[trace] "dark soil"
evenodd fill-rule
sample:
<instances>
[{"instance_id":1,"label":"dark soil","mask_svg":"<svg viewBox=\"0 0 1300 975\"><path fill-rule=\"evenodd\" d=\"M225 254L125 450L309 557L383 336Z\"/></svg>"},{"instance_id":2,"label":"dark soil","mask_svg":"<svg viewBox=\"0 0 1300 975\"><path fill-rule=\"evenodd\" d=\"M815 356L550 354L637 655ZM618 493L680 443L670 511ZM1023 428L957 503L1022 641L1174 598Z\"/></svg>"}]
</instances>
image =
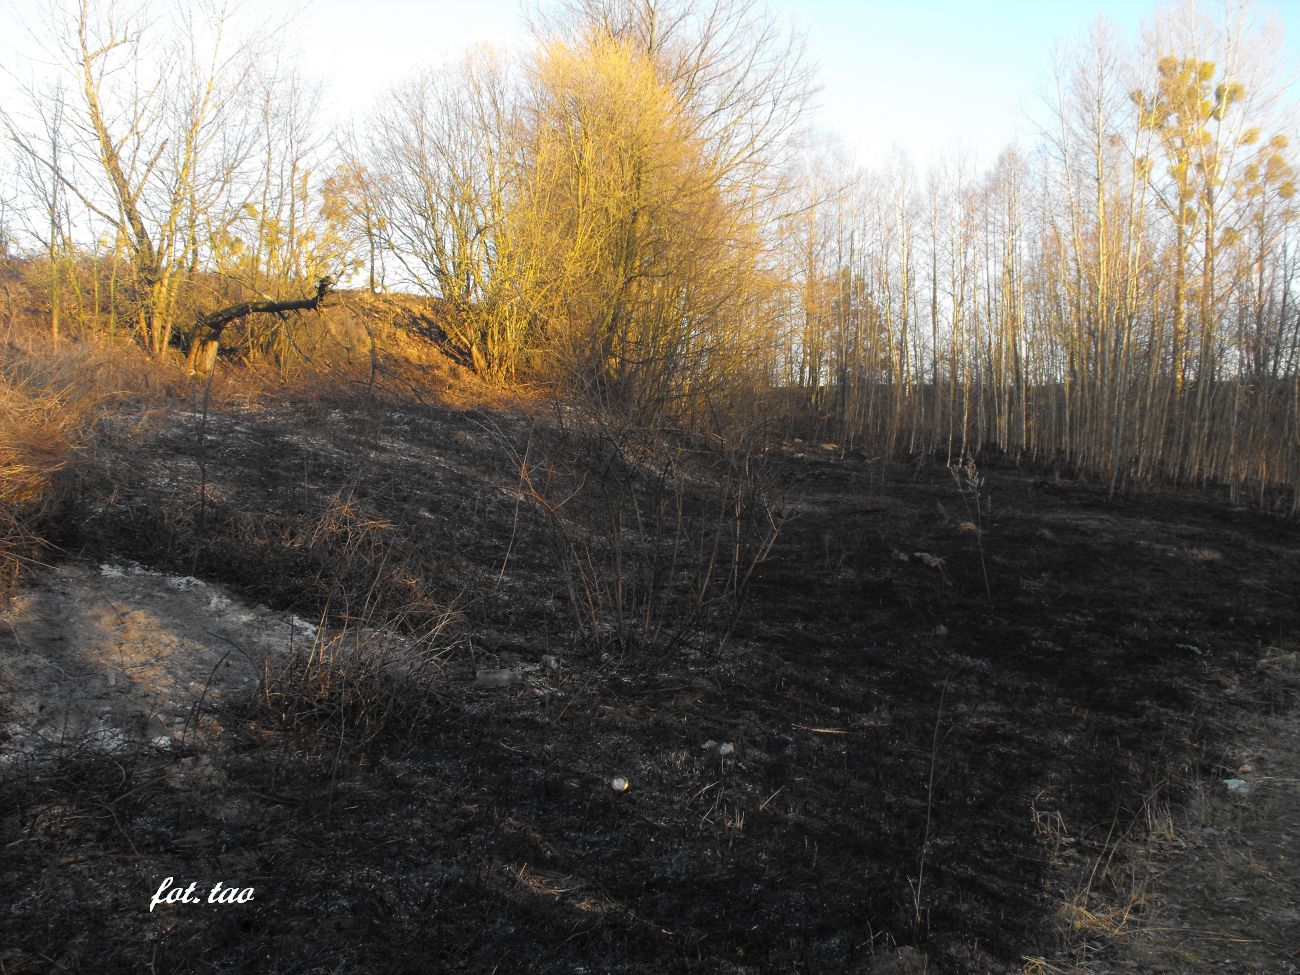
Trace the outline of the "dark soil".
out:
<instances>
[{"instance_id":1,"label":"dark soil","mask_svg":"<svg viewBox=\"0 0 1300 975\"><path fill-rule=\"evenodd\" d=\"M0 766L0 960L4 971L515 972L880 972L899 946L913 946L936 972L1009 972L1059 945L1061 904L1118 836L1139 828L1152 800L1178 803L1188 782L1211 775L1223 744L1246 720L1292 703L1255 665L1265 652L1294 651L1300 626L1300 527L1204 495L1157 492L1108 501L1104 489L992 458L981 461L975 487L940 462L890 461L798 442L769 456L765 483L785 517L775 548L756 570L729 642L723 605L709 606L682 639L649 646L576 638L564 566L545 516L518 494L518 457L545 439L523 415L342 403L215 416L168 423L142 439L108 433L84 463L57 541L77 559L133 560L228 586L251 600L341 625L364 616L418 636L453 605L447 668L404 709L347 723L340 711L241 698L213 710L225 732L214 745L186 750L69 748L49 759ZM250 905L147 908L152 892L165 878L257 888ZM539 660L547 653L561 664L511 687L477 687L473 668ZM208 769L175 787L177 767ZM704 493L682 509L708 511Z\"/></svg>"}]
</instances>

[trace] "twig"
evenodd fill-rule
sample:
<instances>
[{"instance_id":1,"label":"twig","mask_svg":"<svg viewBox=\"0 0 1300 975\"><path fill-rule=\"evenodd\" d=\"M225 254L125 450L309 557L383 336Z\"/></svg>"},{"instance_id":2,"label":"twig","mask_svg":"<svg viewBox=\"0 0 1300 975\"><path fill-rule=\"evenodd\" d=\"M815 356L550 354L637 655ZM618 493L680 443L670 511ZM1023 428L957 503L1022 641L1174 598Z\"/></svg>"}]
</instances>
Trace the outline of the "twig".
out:
<instances>
[{"instance_id":1,"label":"twig","mask_svg":"<svg viewBox=\"0 0 1300 975\"><path fill-rule=\"evenodd\" d=\"M919 932L921 921L921 903L923 891L924 876L932 819L934 782L940 729L944 705L952 676L946 679L942 689L933 732L927 788L926 816L917 882L913 887L916 930Z\"/></svg>"}]
</instances>

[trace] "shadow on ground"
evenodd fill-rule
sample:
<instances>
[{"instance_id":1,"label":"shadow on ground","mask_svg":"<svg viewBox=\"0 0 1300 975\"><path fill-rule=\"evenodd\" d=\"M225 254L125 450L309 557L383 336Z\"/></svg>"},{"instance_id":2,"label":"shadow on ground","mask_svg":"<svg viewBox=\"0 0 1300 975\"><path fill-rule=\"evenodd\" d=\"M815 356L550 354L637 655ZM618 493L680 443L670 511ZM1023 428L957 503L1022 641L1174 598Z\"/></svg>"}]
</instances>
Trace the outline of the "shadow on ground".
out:
<instances>
[{"instance_id":1,"label":"shadow on ground","mask_svg":"<svg viewBox=\"0 0 1300 975\"><path fill-rule=\"evenodd\" d=\"M731 640L720 649L704 635L652 653L576 640L564 576L542 514L520 501L515 461L538 431L524 415L345 403L180 417L140 440L108 433L80 470L81 490L58 539L76 563L62 571L103 588L101 566L148 565L164 599L167 578L201 578L204 597L165 627L202 661L231 640L253 661L242 684L195 673L162 705L136 711L207 722L201 734L122 733L107 744L84 727L33 750L13 729L35 692L10 674L0 828L3 970L193 971L880 972L1011 972L1059 942L1061 904L1120 836L1142 827L1152 803L1183 801L1189 782L1215 774L1223 742L1253 716L1283 712L1290 693L1256 664L1297 646L1300 528L1200 496L1158 493L1108 502L1101 490L989 459L974 487L941 464L885 461L823 445L794 444L769 458L768 479L786 517L776 546L756 572ZM248 626L323 624L322 634L368 625L429 651L430 666L403 680L404 710L348 712L336 683L319 685L320 701L271 695L289 650L230 629L233 611L249 614ZM163 878L255 888L251 904L148 906ZM91 646L73 653L96 681L121 664ZM514 668L520 679L495 687L474 679L482 668ZM33 624L16 616L0 643L10 653Z\"/></svg>"}]
</instances>

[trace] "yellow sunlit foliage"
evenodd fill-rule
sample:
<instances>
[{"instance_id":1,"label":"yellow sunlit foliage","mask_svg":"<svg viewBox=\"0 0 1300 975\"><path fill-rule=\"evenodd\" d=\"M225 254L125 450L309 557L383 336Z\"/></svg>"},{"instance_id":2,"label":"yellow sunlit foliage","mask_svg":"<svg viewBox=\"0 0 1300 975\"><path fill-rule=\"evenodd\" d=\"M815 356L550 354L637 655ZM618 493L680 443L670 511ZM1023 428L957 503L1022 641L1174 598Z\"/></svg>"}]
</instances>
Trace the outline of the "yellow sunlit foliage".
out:
<instances>
[{"instance_id":1,"label":"yellow sunlit foliage","mask_svg":"<svg viewBox=\"0 0 1300 975\"><path fill-rule=\"evenodd\" d=\"M673 91L660 79L654 59L628 41L594 32L577 44L554 42L540 55L534 76L531 126L526 135L526 178L510 224L517 257L532 270L528 278L541 286L520 296L537 327L533 339L542 371L555 370L607 398L655 414L719 382L719 369L743 369L747 310L753 298L759 235L725 197Z\"/></svg>"}]
</instances>

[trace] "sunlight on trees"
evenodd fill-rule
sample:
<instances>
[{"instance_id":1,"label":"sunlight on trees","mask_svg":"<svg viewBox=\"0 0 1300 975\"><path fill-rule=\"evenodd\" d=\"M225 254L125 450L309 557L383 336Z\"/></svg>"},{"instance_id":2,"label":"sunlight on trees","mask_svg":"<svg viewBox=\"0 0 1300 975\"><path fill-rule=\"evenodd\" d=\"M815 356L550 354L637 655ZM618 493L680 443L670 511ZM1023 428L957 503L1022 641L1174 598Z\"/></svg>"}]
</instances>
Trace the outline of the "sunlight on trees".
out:
<instances>
[{"instance_id":1,"label":"sunlight on trees","mask_svg":"<svg viewBox=\"0 0 1300 975\"><path fill-rule=\"evenodd\" d=\"M808 212L785 226L790 261L786 277L798 312L797 327L783 327L785 378L829 434L854 444L939 452L953 459L986 447L1051 459L1104 477L1113 491L1161 477L1255 487L1290 485L1293 511L1298 466L1297 317L1292 285L1296 266L1294 170L1273 83L1259 68L1268 44L1236 22L1201 23L1194 18L1170 22L1139 52L1126 52L1103 27L1061 65L1043 143L1035 155L1007 152L984 176L973 176L960 160L930 174L920 200L907 167L858 177L878 193L855 192L827 207L818 175L844 168L814 156L802 180Z\"/></svg>"},{"instance_id":2,"label":"sunlight on trees","mask_svg":"<svg viewBox=\"0 0 1300 975\"><path fill-rule=\"evenodd\" d=\"M62 223L95 241L87 256L110 267L106 289L100 268L94 268L95 323L104 304L114 328L121 316L130 320L142 344L155 356L164 355L175 339L190 340L188 316L228 299L231 285L268 298L325 276L338 259L336 244L319 225L319 210L308 168L316 136L312 102L297 79L278 74L251 39L235 39L228 11L207 5L164 11L143 3L84 0L52 12L52 53L62 74L52 90L29 91L28 115L7 112L3 122L25 169L46 188L52 228ZM50 304L56 317L62 289L54 287ZM47 239L53 266L58 234ZM74 200L80 213L67 212Z\"/></svg>"},{"instance_id":3,"label":"sunlight on trees","mask_svg":"<svg viewBox=\"0 0 1300 975\"><path fill-rule=\"evenodd\" d=\"M7 251L22 240L25 277L48 296L49 335L129 329L155 357L194 343L198 322L223 308L308 299L320 280L344 277L374 293L416 291L430 303L446 353L492 382L527 381L588 398L641 424L718 430L743 413L786 431L883 451L937 452L953 460L983 448L1036 457L1104 478L1112 492L1158 479L1225 484L1300 511L1300 323L1293 286L1298 266L1294 114L1267 68L1277 45L1231 10L1215 18L1190 6L1162 12L1140 48L1130 49L1102 24L1061 60L1037 145L1011 147L982 174L959 156L921 175L903 159L865 173L830 138L811 138L805 124L816 84L797 32L741 0L562 0L534 12L532 46L515 58L484 49L400 85L342 137L322 131L317 94L273 56L275 37L242 38L231 16L204 3L172 12L107 0L82 0L58 15L51 35L62 75L3 116L16 163L1 230ZM282 320L250 313L238 333L242 355L284 361L294 343Z\"/></svg>"}]
</instances>

